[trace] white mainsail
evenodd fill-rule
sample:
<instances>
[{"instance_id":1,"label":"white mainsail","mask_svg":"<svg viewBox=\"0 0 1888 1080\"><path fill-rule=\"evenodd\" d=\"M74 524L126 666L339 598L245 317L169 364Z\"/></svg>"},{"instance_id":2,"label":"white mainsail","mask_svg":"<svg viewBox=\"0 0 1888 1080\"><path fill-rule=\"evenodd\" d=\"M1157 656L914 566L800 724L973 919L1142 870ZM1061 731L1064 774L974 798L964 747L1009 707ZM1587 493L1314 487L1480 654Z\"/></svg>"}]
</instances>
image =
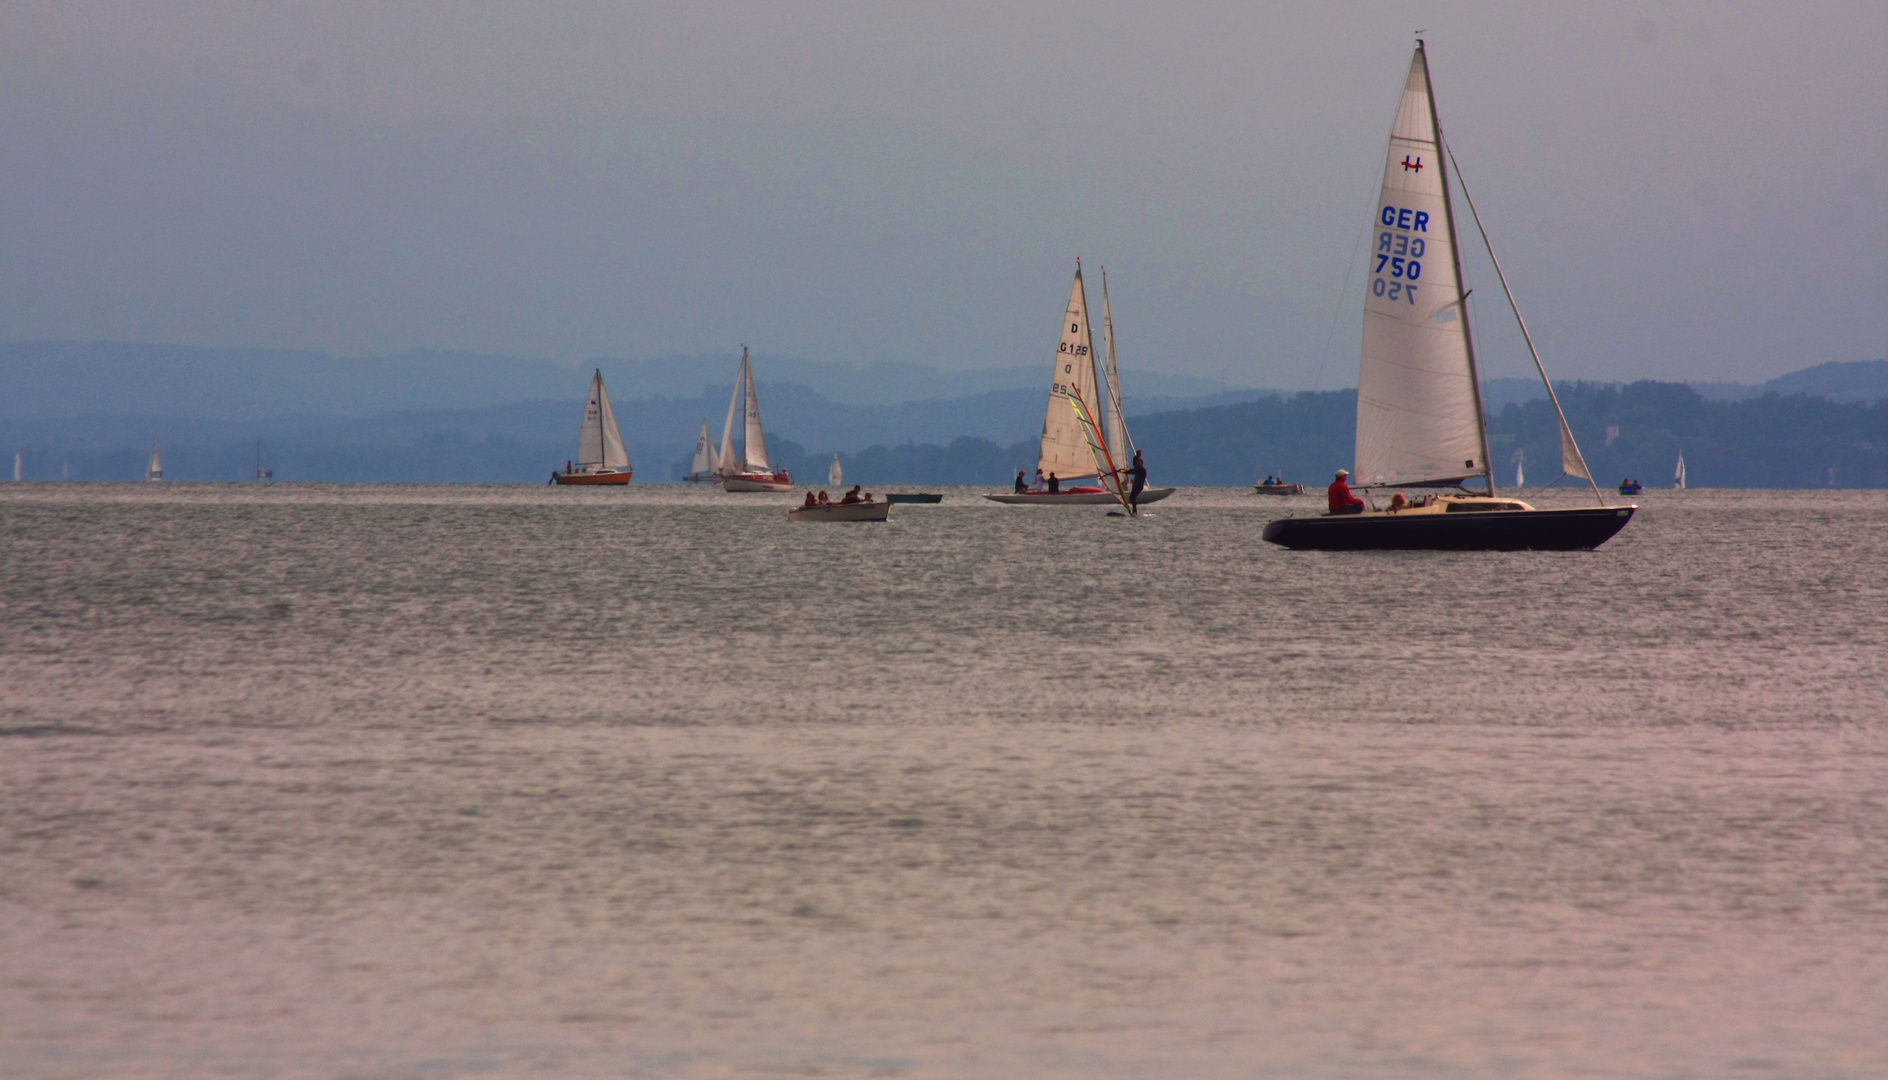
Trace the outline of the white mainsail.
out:
<instances>
[{"instance_id":1,"label":"white mainsail","mask_svg":"<svg viewBox=\"0 0 1888 1080\"><path fill-rule=\"evenodd\" d=\"M764 472L770 469L760 418L758 402L752 370L744 345L743 361L745 404L745 420L743 450L744 467L749 471Z\"/></svg>"},{"instance_id":2,"label":"white mainsail","mask_svg":"<svg viewBox=\"0 0 1888 1080\"><path fill-rule=\"evenodd\" d=\"M1087 404L1097 400L1094 361L1083 279L1078 262L1059 341L1041 441L1038 467L1045 477L1054 474L1060 481L1097 475L1101 469L1068 399L1073 388Z\"/></svg>"},{"instance_id":3,"label":"white mainsail","mask_svg":"<svg viewBox=\"0 0 1888 1080\"><path fill-rule=\"evenodd\" d=\"M1104 265L1103 269L1105 362L1105 383L1107 396L1106 415L1106 444L1117 468L1125 469L1131 461L1134 448L1126 426L1120 390L1116 358L1116 340L1112 325L1108 286Z\"/></svg>"},{"instance_id":4,"label":"white mainsail","mask_svg":"<svg viewBox=\"0 0 1888 1080\"><path fill-rule=\"evenodd\" d=\"M590 467L618 470L629 468L630 462L601 377L600 369L596 369L590 389L580 434L576 465L581 468Z\"/></svg>"},{"instance_id":5,"label":"white mainsail","mask_svg":"<svg viewBox=\"0 0 1888 1080\"><path fill-rule=\"evenodd\" d=\"M154 439L151 455L147 467L146 482L160 481L163 479L163 471L158 443Z\"/></svg>"},{"instance_id":6,"label":"white mainsail","mask_svg":"<svg viewBox=\"0 0 1888 1080\"><path fill-rule=\"evenodd\" d=\"M829 486L838 487L843 485L843 472L838 454L835 452L829 471Z\"/></svg>"},{"instance_id":7,"label":"white mainsail","mask_svg":"<svg viewBox=\"0 0 1888 1080\"><path fill-rule=\"evenodd\" d=\"M1686 467L1681 449L1678 457L1675 472L1674 487L1677 491L1686 489L1687 484Z\"/></svg>"},{"instance_id":8,"label":"white mainsail","mask_svg":"<svg viewBox=\"0 0 1888 1080\"><path fill-rule=\"evenodd\" d=\"M1480 474L1492 482L1456 248L1456 234L1444 176L1444 165L1424 50L1418 43L1392 130L1380 199L1373 213L1372 269L1365 300L1354 469L1359 483L1374 485L1451 483Z\"/></svg>"}]
</instances>

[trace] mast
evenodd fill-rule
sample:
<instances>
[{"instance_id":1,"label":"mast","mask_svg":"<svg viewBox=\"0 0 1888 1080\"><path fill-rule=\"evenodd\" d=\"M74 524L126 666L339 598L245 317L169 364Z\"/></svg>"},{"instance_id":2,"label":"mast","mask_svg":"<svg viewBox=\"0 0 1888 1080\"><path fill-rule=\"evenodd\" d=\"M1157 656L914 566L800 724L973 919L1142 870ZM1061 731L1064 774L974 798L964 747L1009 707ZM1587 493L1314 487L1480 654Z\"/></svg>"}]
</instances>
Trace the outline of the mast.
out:
<instances>
[{"instance_id":1,"label":"mast","mask_svg":"<svg viewBox=\"0 0 1888 1080\"><path fill-rule=\"evenodd\" d=\"M742 377L746 364L746 348L744 344L742 370L737 372L737 378L732 392L724 426L724 430L718 455L719 459L717 470L725 476L741 471L735 466L732 437L734 419L741 397L744 381Z\"/></svg>"},{"instance_id":2,"label":"mast","mask_svg":"<svg viewBox=\"0 0 1888 1080\"><path fill-rule=\"evenodd\" d=\"M1437 165L1441 182L1441 195L1449 225L1450 251L1458 294L1456 301L1463 324L1463 335L1473 396L1475 419L1479 435L1483 472L1488 496L1496 495L1493 465L1489 447L1485 412L1466 301L1468 292L1464 287L1459 251L1459 236L1453 212L1449 189L1448 154L1438 155ZM1417 54L1422 63L1424 83L1427 88L1430 117L1438 148L1445 145L1423 39L1417 38Z\"/></svg>"},{"instance_id":3,"label":"mast","mask_svg":"<svg viewBox=\"0 0 1888 1080\"><path fill-rule=\"evenodd\" d=\"M1457 176L1464 189L1464 196L1498 277L1550 401L1556 412L1560 427L1563 473L1574 474L1569 465L1577 465L1580 476L1587 479L1600 505L1605 506L1604 497L1593 479L1574 438L1556 394L1513 295L1466 185L1461 180L1458 166ZM1452 149L1445 148L1447 159L1453 163Z\"/></svg>"},{"instance_id":4,"label":"mast","mask_svg":"<svg viewBox=\"0 0 1888 1080\"><path fill-rule=\"evenodd\" d=\"M1107 396L1107 445L1114 456L1124 461L1129 460L1134 449L1127 431L1120 392L1116 357L1115 336L1112 329L1111 308L1104 265L1102 275L1104 298L1105 380Z\"/></svg>"}]
</instances>

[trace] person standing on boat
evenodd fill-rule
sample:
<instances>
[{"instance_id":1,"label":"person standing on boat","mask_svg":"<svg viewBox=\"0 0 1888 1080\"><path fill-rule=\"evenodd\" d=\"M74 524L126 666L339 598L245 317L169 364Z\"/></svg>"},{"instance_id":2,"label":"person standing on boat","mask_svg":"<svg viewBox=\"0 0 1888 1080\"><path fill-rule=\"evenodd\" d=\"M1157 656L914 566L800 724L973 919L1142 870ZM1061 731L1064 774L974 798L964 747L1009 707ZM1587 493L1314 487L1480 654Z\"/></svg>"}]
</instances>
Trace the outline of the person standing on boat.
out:
<instances>
[{"instance_id":1,"label":"person standing on boat","mask_svg":"<svg viewBox=\"0 0 1888 1080\"><path fill-rule=\"evenodd\" d=\"M1353 494L1348 486L1347 479L1349 475L1348 470L1339 469L1332 484L1328 487L1328 504L1330 514L1361 514L1365 508L1364 502Z\"/></svg>"},{"instance_id":2,"label":"person standing on boat","mask_svg":"<svg viewBox=\"0 0 1888 1080\"><path fill-rule=\"evenodd\" d=\"M1129 504L1131 512L1138 514L1138 500L1146 485L1147 472L1141 452L1137 449L1134 455L1131 466L1128 471L1131 478L1131 489L1129 497Z\"/></svg>"}]
</instances>

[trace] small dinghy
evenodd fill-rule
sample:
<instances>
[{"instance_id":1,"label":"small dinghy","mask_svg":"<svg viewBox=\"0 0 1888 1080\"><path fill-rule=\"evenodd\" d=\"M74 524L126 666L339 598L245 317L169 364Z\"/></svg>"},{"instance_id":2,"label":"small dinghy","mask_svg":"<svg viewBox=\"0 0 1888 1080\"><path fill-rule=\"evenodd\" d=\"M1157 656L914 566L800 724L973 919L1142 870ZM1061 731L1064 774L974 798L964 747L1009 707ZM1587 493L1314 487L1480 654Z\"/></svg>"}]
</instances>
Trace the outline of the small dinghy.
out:
<instances>
[{"instance_id":1,"label":"small dinghy","mask_svg":"<svg viewBox=\"0 0 1888 1080\"><path fill-rule=\"evenodd\" d=\"M1263 483L1254 485L1255 493L1265 495L1290 496L1297 496L1306 494L1306 488L1303 484L1277 482L1279 483Z\"/></svg>"},{"instance_id":2,"label":"small dinghy","mask_svg":"<svg viewBox=\"0 0 1888 1080\"><path fill-rule=\"evenodd\" d=\"M892 504L888 501L878 502L838 503L821 506L799 506L789 511L790 520L816 522L844 522L887 521Z\"/></svg>"},{"instance_id":3,"label":"small dinghy","mask_svg":"<svg viewBox=\"0 0 1888 1080\"><path fill-rule=\"evenodd\" d=\"M941 503L943 497L942 493L923 493L894 493L885 495L886 503L931 504Z\"/></svg>"}]
</instances>

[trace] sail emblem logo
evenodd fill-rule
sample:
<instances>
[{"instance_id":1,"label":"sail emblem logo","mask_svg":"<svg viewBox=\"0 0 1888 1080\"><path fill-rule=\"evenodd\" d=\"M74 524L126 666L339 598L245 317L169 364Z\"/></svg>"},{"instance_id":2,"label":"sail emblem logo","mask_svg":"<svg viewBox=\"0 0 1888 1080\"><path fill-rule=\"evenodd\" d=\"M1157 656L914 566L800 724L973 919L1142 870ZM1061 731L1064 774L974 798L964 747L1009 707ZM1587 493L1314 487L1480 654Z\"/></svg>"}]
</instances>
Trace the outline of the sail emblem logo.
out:
<instances>
[{"instance_id":1,"label":"sail emblem logo","mask_svg":"<svg viewBox=\"0 0 1888 1080\"><path fill-rule=\"evenodd\" d=\"M1402 163L1403 167L1405 171L1415 171L1419 173L1423 167L1421 156L1416 157L1413 163L1410 157L1406 155Z\"/></svg>"}]
</instances>

